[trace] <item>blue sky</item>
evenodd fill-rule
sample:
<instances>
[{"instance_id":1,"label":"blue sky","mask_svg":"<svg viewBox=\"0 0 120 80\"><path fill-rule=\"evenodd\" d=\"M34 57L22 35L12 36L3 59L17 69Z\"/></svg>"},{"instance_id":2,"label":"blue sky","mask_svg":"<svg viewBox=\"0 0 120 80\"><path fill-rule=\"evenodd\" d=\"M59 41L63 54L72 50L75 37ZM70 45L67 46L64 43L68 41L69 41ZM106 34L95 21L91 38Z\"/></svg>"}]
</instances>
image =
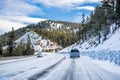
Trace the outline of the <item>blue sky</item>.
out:
<instances>
[{"instance_id":1,"label":"blue sky","mask_svg":"<svg viewBox=\"0 0 120 80\"><path fill-rule=\"evenodd\" d=\"M49 19L52 20L71 21L69 22L80 22L81 20L81 16L83 12L86 16L89 16L90 12L93 11L94 11L95 7L96 6L100 3L99 2L98 0L0 0L0 33L3 33L12 29L10 28L13 27L16 29L20 28L32 23L36 23L40 21L49 20Z\"/></svg>"}]
</instances>

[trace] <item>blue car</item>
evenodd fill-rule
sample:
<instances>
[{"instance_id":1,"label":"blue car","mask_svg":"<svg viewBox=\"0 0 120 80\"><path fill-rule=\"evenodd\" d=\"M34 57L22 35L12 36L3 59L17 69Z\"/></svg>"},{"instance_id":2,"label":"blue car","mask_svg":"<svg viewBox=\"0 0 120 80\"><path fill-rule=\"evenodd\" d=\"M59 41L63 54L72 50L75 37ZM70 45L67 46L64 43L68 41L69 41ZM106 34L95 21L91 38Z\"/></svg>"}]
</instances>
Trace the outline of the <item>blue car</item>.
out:
<instances>
[{"instance_id":1,"label":"blue car","mask_svg":"<svg viewBox=\"0 0 120 80\"><path fill-rule=\"evenodd\" d=\"M79 58L80 57L80 53L78 49L72 49L70 53L70 58Z\"/></svg>"}]
</instances>

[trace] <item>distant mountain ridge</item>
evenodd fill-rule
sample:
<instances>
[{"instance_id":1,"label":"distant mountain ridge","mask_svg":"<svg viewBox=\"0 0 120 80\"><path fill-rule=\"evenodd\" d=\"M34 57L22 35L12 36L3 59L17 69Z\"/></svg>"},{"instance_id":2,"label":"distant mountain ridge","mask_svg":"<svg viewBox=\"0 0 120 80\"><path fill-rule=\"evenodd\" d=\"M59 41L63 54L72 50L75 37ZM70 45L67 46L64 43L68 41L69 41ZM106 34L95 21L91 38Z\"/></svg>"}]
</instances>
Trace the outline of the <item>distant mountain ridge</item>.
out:
<instances>
[{"instance_id":1,"label":"distant mountain ridge","mask_svg":"<svg viewBox=\"0 0 120 80\"><path fill-rule=\"evenodd\" d=\"M78 23L67 22L61 21L47 20L43 21L41 21L36 24L31 24L25 27L19 29L15 31L16 35L16 39L20 38L21 36L28 32L33 31L37 33L39 35L46 39L49 39L53 42L57 43L62 46L63 46L60 40L57 39L60 39L60 37L54 37L57 36L57 35L62 37L63 34L64 36L65 39L65 34L67 36L68 36L67 39L66 39L62 40L65 42L66 42L64 45L65 46L63 47L68 46L74 43L78 40L77 37L75 38L70 35L76 36L77 32L79 31L78 28L79 26L80 28L80 24ZM12 32L7 32L9 33L4 33L6 34L2 35L3 37L8 38L11 33ZM69 43L68 45L67 43L68 41L67 40L68 38L68 40L72 39L70 38L76 39L71 41L74 41L72 42L69 41ZM53 38L56 39L56 40L51 39ZM3 39L7 42L7 38L6 41L5 39ZM5 43L4 47L6 45ZM53 35L50 35L51 34Z\"/></svg>"}]
</instances>

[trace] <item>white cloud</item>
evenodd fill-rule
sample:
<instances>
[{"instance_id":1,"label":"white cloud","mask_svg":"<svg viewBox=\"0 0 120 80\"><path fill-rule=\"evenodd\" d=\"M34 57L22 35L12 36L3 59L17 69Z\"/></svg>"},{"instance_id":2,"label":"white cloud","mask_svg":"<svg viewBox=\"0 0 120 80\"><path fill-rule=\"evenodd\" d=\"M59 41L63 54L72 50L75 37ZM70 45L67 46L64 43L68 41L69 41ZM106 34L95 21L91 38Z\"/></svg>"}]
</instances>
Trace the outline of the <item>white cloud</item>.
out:
<instances>
[{"instance_id":1,"label":"white cloud","mask_svg":"<svg viewBox=\"0 0 120 80\"><path fill-rule=\"evenodd\" d=\"M23 27L25 27L27 24L36 23L40 21L42 21L47 20L42 18L37 18L25 16L0 16L0 32L2 33L10 31L13 26L16 30L17 29Z\"/></svg>"},{"instance_id":2,"label":"white cloud","mask_svg":"<svg viewBox=\"0 0 120 80\"><path fill-rule=\"evenodd\" d=\"M39 2L49 7L52 7L50 6L55 7L59 7L64 8L62 7L67 8L72 8L77 7L77 6L82 4L85 3L98 3L98 0L34 0L34 2Z\"/></svg>"},{"instance_id":3,"label":"white cloud","mask_svg":"<svg viewBox=\"0 0 120 80\"><path fill-rule=\"evenodd\" d=\"M40 21L43 21L47 19L41 18L37 18L25 16L0 16L1 19L8 20L15 22L28 23L26 24L36 23Z\"/></svg>"},{"instance_id":4,"label":"white cloud","mask_svg":"<svg viewBox=\"0 0 120 80\"><path fill-rule=\"evenodd\" d=\"M16 29L26 26L25 24L18 22L13 22L8 20L4 20L0 19L0 34L4 34L2 33L7 32L11 30L13 26L15 29Z\"/></svg>"},{"instance_id":5,"label":"white cloud","mask_svg":"<svg viewBox=\"0 0 120 80\"><path fill-rule=\"evenodd\" d=\"M76 7L76 9L81 9L85 10L94 11L95 7L91 6L84 6L80 7Z\"/></svg>"},{"instance_id":6,"label":"white cloud","mask_svg":"<svg viewBox=\"0 0 120 80\"><path fill-rule=\"evenodd\" d=\"M40 14L44 14L41 9L42 8L38 7L35 5L30 4L26 2L23 2L26 0L3 0L1 1L0 2L0 6L1 4L2 8L0 8L1 9L0 14L5 15L12 15L15 16L15 15L19 16L17 15L22 16L32 14L36 14L34 13L39 12Z\"/></svg>"},{"instance_id":7,"label":"white cloud","mask_svg":"<svg viewBox=\"0 0 120 80\"><path fill-rule=\"evenodd\" d=\"M43 10L39 7L31 3L27 2L24 2L28 0L0 0L0 34L6 32L10 31L13 26L15 29L19 29L18 28L26 26L26 24L37 23L37 22L45 20L46 19L39 18L29 17L29 15L40 15L45 13L41 11Z\"/></svg>"}]
</instances>

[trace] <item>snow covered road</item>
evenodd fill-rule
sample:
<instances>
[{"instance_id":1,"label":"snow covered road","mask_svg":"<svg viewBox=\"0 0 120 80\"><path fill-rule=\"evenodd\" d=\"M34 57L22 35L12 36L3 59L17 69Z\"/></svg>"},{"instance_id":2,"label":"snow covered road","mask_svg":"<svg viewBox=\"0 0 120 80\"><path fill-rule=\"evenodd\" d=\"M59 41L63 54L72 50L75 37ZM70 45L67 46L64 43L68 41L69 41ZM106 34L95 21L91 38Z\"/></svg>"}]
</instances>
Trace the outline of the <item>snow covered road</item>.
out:
<instances>
[{"instance_id":1,"label":"snow covered road","mask_svg":"<svg viewBox=\"0 0 120 80\"><path fill-rule=\"evenodd\" d=\"M68 57L67 56L65 61L64 59L64 63L63 61L57 68L52 71L46 76L43 78L38 79L41 80L120 80L120 78L119 74L113 73L105 70L101 68L97 65L91 61L87 58L86 57L82 57L77 59L71 59Z\"/></svg>"},{"instance_id":2,"label":"snow covered road","mask_svg":"<svg viewBox=\"0 0 120 80\"><path fill-rule=\"evenodd\" d=\"M37 58L35 57L28 60L26 60L5 64L0 65L0 80L120 80L120 74L114 73L106 70L102 68L91 60L89 58L81 56L83 57L75 59L71 59L70 60L69 55L65 54L52 54L41 58Z\"/></svg>"},{"instance_id":3,"label":"snow covered road","mask_svg":"<svg viewBox=\"0 0 120 80\"><path fill-rule=\"evenodd\" d=\"M27 59L19 60L14 62L10 61L7 62L7 61L3 63L4 62L0 62L1 63L3 64L0 64L0 80L22 80L30 77L31 76L35 75L36 73L41 72L45 70L51 66L55 64L65 58L64 57L63 55L51 54L53 55L48 55L41 58L34 57L34 59L32 56L32 58L28 60L29 59L25 60Z\"/></svg>"}]
</instances>

